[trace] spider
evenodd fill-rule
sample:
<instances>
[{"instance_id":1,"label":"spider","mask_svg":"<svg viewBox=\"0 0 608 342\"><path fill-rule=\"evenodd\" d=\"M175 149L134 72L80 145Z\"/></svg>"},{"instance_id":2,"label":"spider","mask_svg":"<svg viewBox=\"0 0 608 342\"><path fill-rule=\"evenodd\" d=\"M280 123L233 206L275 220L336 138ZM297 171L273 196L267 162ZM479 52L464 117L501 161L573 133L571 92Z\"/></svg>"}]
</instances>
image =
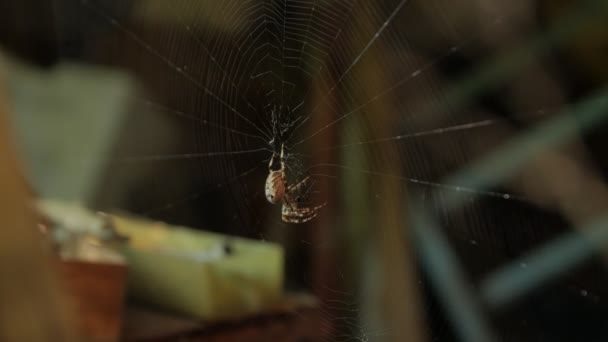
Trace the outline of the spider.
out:
<instances>
[{"instance_id":1,"label":"spider","mask_svg":"<svg viewBox=\"0 0 608 342\"><path fill-rule=\"evenodd\" d=\"M273 170L272 168L276 156L276 152L274 152L269 164L269 174L265 184L265 194L268 201L274 205L282 201L282 221L289 223L304 223L314 219L317 215L318 210L325 206L327 203L313 207L303 206L301 202L301 196L296 195L307 182L310 178L309 176L293 185L288 185L287 176L285 172L284 149L284 145L281 146L280 163L281 166L279 170Z\"/></svg>"}]
</instances>

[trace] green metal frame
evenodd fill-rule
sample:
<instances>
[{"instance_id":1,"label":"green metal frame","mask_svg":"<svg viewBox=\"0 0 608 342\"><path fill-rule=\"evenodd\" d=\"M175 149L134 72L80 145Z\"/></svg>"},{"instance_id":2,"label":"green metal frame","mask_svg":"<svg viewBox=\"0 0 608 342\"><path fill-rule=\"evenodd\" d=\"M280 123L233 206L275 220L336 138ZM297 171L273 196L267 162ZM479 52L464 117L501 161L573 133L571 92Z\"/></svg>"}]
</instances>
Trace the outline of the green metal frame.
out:
<instances>
[{"instance_id":1,"label":"green metal frame","mask_svg":"<svg viewBox=\"0 0 608 342\"><path fill-rule=\"evenodd\" d=\"M565 235L550 243L486 276L478 290L473 287L433 215L414 202L411 207L412 228L421 261L457 333L463 341L476 341L485 342L498 340L484 314L484 310L501 308L560 274L567 271L596 253L598 249L608 243L608 217L603 217L584 227ZM541 153L564 143L608 118L608 88L603 88L548 121L514 139L491 155L470 165L447 179L444 183L468 189L485 190L498 184L519 169L522 165ZM571 15L561 21L547 33L531 41L530 45L484 68L467 80L456 86L448 96L457 104L464 104L476 93L484 87L498 83L517 67L523 66L530 56L543 53L551 46L565 40L585 24L586 19L606 12L606 1L585 1ZM476 193L472 192L452 192L444 196L443 206L449 211L461 208Z\"/></svg>"}]
</instances>

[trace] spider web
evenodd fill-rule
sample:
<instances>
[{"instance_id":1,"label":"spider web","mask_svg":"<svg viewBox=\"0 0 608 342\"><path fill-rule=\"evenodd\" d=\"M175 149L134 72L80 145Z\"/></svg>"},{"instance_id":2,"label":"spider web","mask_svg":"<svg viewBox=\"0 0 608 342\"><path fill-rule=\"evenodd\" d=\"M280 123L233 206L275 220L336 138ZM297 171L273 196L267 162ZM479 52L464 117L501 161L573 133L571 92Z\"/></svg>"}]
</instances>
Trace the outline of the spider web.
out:
<instances>
[{"instance_id":1,"label":"spider web","mask_svg":"<svg viewBox=\"0 0 608 342\"><path fill-rule=\"evenodd\" d=\"M506 185L492 189L475 189L441 181L447 176L507 140L528 122L542 121L560 109L561 103L548 100L514 108L501 103L495 89L468 98L460 90L467 86L467 76L482 77L485 65L496 59L484 29L495 33L518 24L518 5L484 7L473 1L457 5L444 1L388 0L310 0L144 1L56 0L63 26L62 38L79 48L65 52L66 57L123 68L136 75L145 90L133 101L132 128L117 145L118 155L107 168L111 179L138 175L126 201L101 200L100 207L114 207L174 223L265 239L284 238L297 230L287 243L298 261L288 261L288 272L293 286L311 286L325 294L322 312L324 329L339 331L333 336L339 340L383 340L393 338L377 317L370 317L366 309L373 306L362 294L367 286L373 286L373 273L362 265L364 256L342 261L342 236L352 237L338 222L353 223L351 210L361 208L366 215L381 216L385 197L385 178L409 190L438 216L474 277L534 247L564 229L565 223L554 213L538 207L538 201ZM304 228L280 222L280 208L270 206L264 199L263 188L270 158L284 144L287 151L287 176L291 185L309 175L313 180L306 193L308 204L331 203L319 216L337 217L323 234L303 233ZM344 274L321 286L308 265L299 263L317 252L335 251L330 268ZM430 291L423 292L433 341L453 338ZM156 117L164 117L171 146L141 146L140 140L163 134L165 128L157 130L148 122ZM442 208L443 196L455 192L471 195L467 206L454 214ZM466 24L467 11L478 10L475 24ZM357 200L352 185L357 183L367 200ZM470 261L480 255L490 256L487 263ZM416 271L417 282L424 285L425 273ZM584 297L600 298L585 287ZM530 321L529 317L510 321L507 325ZM369 230L362 237L382 234ZM358 252L372 253L366 246ZM371 226L375 219L363 218ZM511 52L499 51L508 59Z\"/></svg>"}]
</instances>

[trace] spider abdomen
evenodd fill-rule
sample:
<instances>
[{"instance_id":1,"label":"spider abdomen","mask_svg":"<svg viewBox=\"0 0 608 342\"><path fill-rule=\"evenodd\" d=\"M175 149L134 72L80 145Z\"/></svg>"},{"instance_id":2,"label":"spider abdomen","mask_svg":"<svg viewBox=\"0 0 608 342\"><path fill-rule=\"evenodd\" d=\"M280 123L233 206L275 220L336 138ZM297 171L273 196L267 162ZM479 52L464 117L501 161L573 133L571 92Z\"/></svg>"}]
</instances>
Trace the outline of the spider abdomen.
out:
<instances>
[{"instance_id":1,"label":"spider abdomen","mask_svg":"<svg viewBox=\"0 0 608 342\"><path fill-rule=\"evenodd\" d=\"M265 186L265 194L268 201L273 204L276 204L282 201L285 195L286 189L286 179L284 173L280 171L271 171L268 176Z\"/></svg>"}]
</instances>

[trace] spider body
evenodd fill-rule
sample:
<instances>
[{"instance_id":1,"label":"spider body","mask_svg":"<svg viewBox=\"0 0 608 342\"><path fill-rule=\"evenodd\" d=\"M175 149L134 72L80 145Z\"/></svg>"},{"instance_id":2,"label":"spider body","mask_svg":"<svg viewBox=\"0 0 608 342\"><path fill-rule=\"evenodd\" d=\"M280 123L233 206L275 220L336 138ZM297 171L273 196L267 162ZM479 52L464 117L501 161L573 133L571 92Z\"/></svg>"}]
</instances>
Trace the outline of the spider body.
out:
<instances>
[{"instance_id":1,"label":"spider body","mask_svg":"<svg viewBox=\"0 0 608 342\"><path fill-rule=\"evenodd\" d=\"M273 154L269 164L269 174L266 180L265 187L265 195L268 201L273 204L277 204L282 202L282 221L289 223L302 223L307 222L315 218L319 209L326 205L325 204L313 207L302 206L300 202L301 198L297 193L307 182L311 178L307 177L294 185L289 186L285 170L284 149L282 145L280 157L280 170L273 170L272 168L276 154Z\"/></svg>"},{"instance_id":2,"label":"spider body","mask_svg":"<svg viewBox=\"0 0 608 342\"><path fill-rule=\"evenodd\" d=\"M287 185L287 181L286 176L284 170L270 170L265 186L265 194L267 199L270 203L275 204L280 203L284 199Z\"/></svg>"}]
</instances>

